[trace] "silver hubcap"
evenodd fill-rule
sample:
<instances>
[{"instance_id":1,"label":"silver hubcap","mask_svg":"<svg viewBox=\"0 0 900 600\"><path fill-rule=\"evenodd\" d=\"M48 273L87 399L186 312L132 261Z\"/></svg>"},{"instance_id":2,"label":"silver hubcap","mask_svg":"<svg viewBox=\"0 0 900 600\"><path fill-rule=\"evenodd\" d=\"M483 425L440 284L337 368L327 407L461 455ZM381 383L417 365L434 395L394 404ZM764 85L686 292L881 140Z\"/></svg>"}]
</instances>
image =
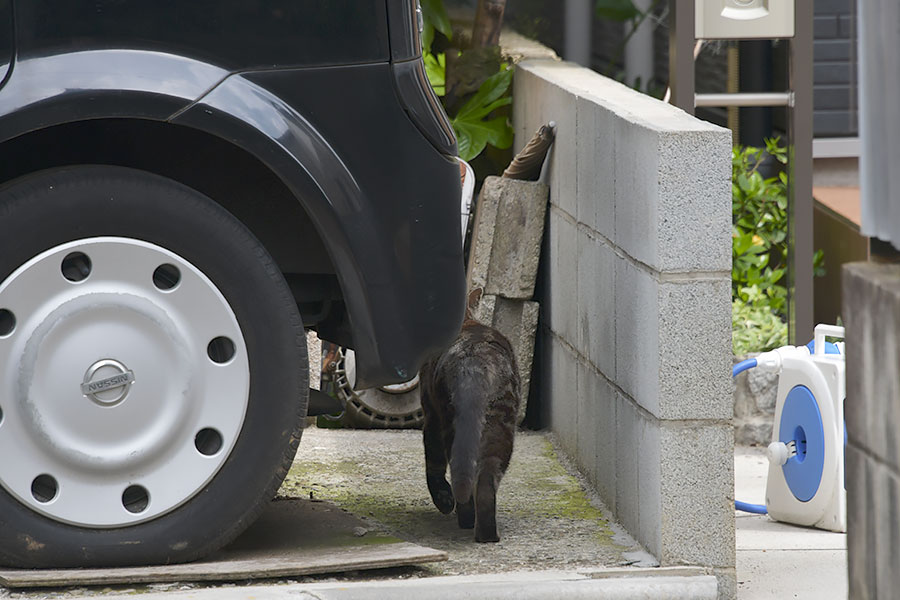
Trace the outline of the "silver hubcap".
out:
<instances>
[{"instance_id":1,"label":"silver hubcap","mask_svg":"<svg viewBox=\"0 0 900 600\"><path fill-rule=\"evenodd\" d=\"M91 527L116 527L151 520L181 505L210 481L228 457L243 424L249 393L249 367L245 343L235 316L222 294L202 272L180 257L156 245L133 239L105 237L77 241L53 248L26 263L0 285L0 457L0 485L33 510L62 522Z\"/></svg>"}]
</instances>

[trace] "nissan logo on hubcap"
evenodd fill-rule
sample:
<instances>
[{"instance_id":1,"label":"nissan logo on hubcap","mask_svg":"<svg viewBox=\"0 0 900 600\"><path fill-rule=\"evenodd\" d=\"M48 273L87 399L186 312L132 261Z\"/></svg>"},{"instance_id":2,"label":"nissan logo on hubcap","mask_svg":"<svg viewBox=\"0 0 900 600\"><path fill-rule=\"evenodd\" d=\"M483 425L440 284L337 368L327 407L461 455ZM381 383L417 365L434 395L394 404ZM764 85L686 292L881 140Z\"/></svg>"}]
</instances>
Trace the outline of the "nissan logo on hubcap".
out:
<instances>
[{"instance_id":1,"label":"nissan logo on hubcap","mask_svg":"<svg viewBox=\"0 0 900 600\"><path fill-rule=\"evenodd\" d=\"M111 406L122 402L127 395L135 378L133 372L120 362L112 359L103 359L94 363L86 372L81 387L81 391L84 396L103 406Z\"/></svg>"}]
</instances>

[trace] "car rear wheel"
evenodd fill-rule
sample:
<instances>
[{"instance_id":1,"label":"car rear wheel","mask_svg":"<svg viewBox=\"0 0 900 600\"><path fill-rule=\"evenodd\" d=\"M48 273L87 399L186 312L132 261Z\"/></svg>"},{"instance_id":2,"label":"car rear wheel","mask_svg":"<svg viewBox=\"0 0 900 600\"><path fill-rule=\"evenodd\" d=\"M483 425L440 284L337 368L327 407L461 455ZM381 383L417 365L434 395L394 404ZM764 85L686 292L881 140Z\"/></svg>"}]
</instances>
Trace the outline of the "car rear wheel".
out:
<instances>
[{"instance_id":1,"label":"car rear wheel","mask_svg":"<svg viewBox=\"0 0 900 600\"><path fill-rule=\"evenodd\" d=\"M342 354L335 370L335 378L337 393L345 409L345 417L347 424L355 428L370 429L406 429L421 428L424 421L424 413L421 405L418 374L412 379L402 383L361 390L355 390L356 370L355 353L347 348Z\"/></svg>"},{"instance_id":2,"label":"car rear wheel","mask_svg":"<svg viewBox=\"0 0 900 600\"><path fill-rule=\"evenodd\" d=\"M170 180L139 171L115 167L80 166L41 172L2 187L0 196L0 457L0 563L20 567L110 566L178 562L196 559L224 545L251 523L278 488L296 451L307 403L308 381L305 335L295 303L280 272L262 246L240 222L207 197Z\"/></svg>"}]
</instances>

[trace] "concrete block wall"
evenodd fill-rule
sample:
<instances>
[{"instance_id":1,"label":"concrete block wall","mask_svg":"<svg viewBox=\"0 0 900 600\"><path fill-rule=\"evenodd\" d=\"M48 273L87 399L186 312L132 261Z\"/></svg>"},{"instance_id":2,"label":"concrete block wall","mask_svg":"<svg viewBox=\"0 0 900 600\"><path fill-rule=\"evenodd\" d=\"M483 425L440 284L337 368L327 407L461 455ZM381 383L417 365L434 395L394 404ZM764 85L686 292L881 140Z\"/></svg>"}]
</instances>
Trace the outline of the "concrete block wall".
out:
<instances>
[{"instance_id":1,"label":"concrete block wall","mask_svg":"<svg viewBox=\"0 0 900 600\"><path fill-rule=\"evenodd\" d=\"M730 133L588 70L566 62L534 60L518 64L514 84L514 124L518 149L541 124L554 120L558 127L549 165L550 200L538 298L541 303L541 361L535 372L545 419L621 523L665 565L689 564L710 567L720 576L722 598L733 596L735 553L733 495L733 456L730 294Z\"/></svg>"},{"instance_id":2,"label":"concrete block wall","mask_svg":"<svg viewBox=\"0 0 900 600\"><path fill-rule=\"evenodd\" d=\"M848 441L845 450L845 482L848 500L847 515L847 539L850 599L873 600L900 597L900 571L897 567L900 554L900 361L900 264L852 263L843 268L843 318L846 330L847 379L845 413Z\"/></svg>"}]
</instances>

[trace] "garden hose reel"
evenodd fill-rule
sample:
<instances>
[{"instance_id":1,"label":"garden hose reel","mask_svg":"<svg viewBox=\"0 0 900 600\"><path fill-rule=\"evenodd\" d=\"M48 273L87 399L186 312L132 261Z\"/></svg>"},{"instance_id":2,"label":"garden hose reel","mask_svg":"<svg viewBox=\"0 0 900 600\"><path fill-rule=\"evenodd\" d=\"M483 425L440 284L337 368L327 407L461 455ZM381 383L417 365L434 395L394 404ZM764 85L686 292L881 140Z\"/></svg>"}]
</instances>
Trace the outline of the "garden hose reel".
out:
<instances>
[{"instance_id":1,"label":"garden hose reel","mask_svg":"<svg viewBox=\"0 0 900 600\"><path fill-rule=\"evenodd\" d=\"M767 449L769 464L766 492L766 509L774 520L839 532L846 532L846 492L844 484L844 442L845 359L843 341L836 344L826 343L825 335L844 338L844 328L819 324L815 329L815 339L806 346L786 346L758 356L756 365L768 371L780 373L775 410L772 442Z\"/></svg>"}]
</instances>

